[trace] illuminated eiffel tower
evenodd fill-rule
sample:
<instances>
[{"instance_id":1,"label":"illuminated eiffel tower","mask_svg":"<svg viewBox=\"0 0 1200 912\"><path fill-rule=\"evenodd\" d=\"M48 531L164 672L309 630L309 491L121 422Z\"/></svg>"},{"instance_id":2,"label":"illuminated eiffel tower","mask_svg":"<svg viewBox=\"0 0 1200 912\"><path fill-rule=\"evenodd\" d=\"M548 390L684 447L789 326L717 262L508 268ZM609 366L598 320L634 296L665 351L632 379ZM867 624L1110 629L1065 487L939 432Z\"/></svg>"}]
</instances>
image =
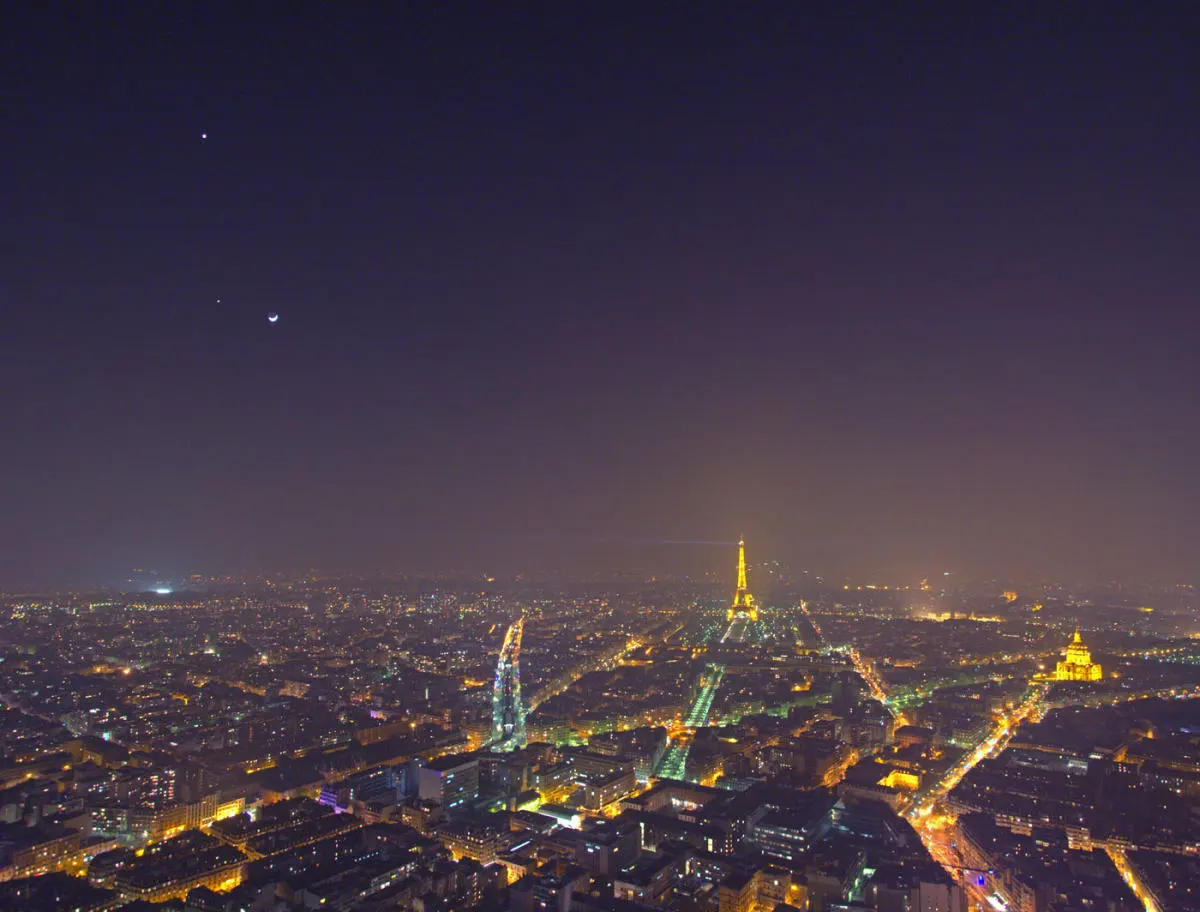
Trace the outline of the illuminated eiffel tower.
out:
<instances>
[{"instance_id":1,"label":"illuminated eiffel tower","mask_svg":"<svg viewBox=\"0 0 1200 912\"><path fill-rule=\"evenodd\" d=\"M753 596L749 593L747 579L744 540L739 540L739 551L736 590L732 604L728 611L727 619L731 621L737 619L757 620L757 608Z\"/></svg>"}]
</instances>

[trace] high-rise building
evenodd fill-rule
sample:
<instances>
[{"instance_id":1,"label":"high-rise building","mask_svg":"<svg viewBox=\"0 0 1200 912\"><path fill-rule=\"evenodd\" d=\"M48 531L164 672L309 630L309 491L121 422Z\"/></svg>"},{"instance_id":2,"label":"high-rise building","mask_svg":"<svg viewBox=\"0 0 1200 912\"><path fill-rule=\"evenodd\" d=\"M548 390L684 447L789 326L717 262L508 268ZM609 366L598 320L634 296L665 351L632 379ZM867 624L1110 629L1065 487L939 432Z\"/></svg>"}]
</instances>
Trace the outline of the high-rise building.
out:
<instances>
[{"instance_id":1,"label":"high-rise building","mask_svg":"<svg viewBox=\"0 0 1200 912\"><path fill-rule=\"evenodd\" d=\"M727 619L731 621L738 618L757 621L757 610L755 600L748 590L744 540L739 540L739 547L736 588L732 604L729 609Z\"/></svg>"},{"instance_id":2,"label":"high-rise building","mask_svg":"<svg viewBox=\"0 0 1200 912\"><path fill-rule=\"evenodd\" d=\"M323 590L315 590L309 595L307 606L307 610L310 616L314 619L322 620L326 618L328 614L328 600L327 593Z\"/></svg>"},{"instance_id":3,"label":"high-rise building","mask_svg":"<svg viewBox=\"0 0 1200 912\"><path fill-rule=\"evenodd\" d=\"M492 749L509 750L524 746L526 742L525 721L520 687L519 658L524 620L523 616L508 628L500 653L494 682L493 705Z\"/></svg>"},{"instance_id":4,"label":"high-rise building","mask_svg":"<svg viewBox=\"0 0 1200 912\"><path fill-rule=\"evenodd\" d=\"M465 811L479 796L479 761L476 755L450 755L434 759L419 769L419 797L423 800L436 802L451 814Z\"/></svg>"}]
</instances>

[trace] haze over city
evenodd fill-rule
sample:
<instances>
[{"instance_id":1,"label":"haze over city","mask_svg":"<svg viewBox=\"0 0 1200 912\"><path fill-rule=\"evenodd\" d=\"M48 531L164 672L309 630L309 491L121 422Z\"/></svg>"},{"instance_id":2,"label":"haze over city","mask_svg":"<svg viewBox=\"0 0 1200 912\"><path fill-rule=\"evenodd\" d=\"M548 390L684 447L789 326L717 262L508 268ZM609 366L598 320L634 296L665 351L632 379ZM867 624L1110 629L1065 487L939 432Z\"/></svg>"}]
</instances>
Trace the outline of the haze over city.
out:
<instances>
[{"instance_id":1,"label":"haze over city","mask_svg":"<svg viewBox=\"0 0 1200 912\"><path fill-rule=\"evenodd\" d=\"M593 540L754 538L770 556L828 573L915 580L944 569L975 577L1191 580L1197 551L1195 383L1197 178L1195 24L1160 6L913 11L885 4L705 8L684 4L551 4L536 10L420 4L343 11L182 6L121 11L20 6L5 12L3 323L0 583L6 586L118 583L136 566L172 573L608 571L635 559L646 572L717 570L711 551L607 554Z\"/></svg>"}]
</instances>

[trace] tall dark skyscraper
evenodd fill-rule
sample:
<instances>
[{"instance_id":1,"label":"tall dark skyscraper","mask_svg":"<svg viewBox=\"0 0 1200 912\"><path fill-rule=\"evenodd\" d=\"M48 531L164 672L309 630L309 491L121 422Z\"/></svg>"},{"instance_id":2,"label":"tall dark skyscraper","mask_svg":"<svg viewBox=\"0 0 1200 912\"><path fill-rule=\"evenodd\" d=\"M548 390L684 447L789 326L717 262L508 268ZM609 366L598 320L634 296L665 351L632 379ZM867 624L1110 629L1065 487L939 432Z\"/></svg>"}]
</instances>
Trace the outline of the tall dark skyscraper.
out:
<instances>
[{"instance_id":1,"label":"tall dark skyscraper","mask_svg":"<svg viewBox=\"0 0 1200 912\"><path fill-rule=\"evenodd\" d=\"M313 618L320 619L324 619L328 613L328 602L326 593L322 590L317 590L309 596L307 608L309 613Z\"/></svg>"}]
</instances>

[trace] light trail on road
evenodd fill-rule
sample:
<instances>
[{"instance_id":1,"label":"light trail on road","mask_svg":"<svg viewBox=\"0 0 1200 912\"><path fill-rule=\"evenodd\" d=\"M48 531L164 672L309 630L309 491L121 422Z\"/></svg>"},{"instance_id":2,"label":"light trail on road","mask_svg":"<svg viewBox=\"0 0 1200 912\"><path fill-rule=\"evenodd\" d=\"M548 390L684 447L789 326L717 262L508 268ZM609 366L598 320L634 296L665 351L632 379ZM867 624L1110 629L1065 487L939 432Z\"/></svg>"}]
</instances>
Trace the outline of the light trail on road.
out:
<instances>
[{"instance_id":1,"label":"light trail on road","mask_svg":"<svg viewBox=\"0 0 1200 912\"><path fill-rule=\"evenodd\" d=\"M908 725L909 721L906 716L889 705L889 697L881 679L876 672L872 663L868 660L862 657L856 648L851 647L848 653L858 674L867 685L875 699L891 712L898 726Z\"/></svg>"},{"instance_id":2,"label":"light trail on road","mask_svg":"<svg viewBox=\"0 0 1200 912\"><path fill-rule=\"evenodd\" d=\"M940 803L981 760L1004 750L1022 721L1037 713L1046 692L1045 685L1035 684L1032 692L1020 706L998 721L992 732L965 757L948 770L920 801L913 804L905 813L932 857L979 902L995 907L998 901L1011 908L1011 900L998 891L989 895L962 872L967 870L950 847L938 838L940 830L950 824L950 817L939 808Z\"/></svg>"},{"instance_id":3,"label":"light trail on road","mask_svg":"<svg viewBox=\"0 0 1200 912\"><path fill-rule=\"evenodd\" d=\"M685 717L684 726L692 730L706 726L712 705L726 670L725 664L709 664L704 671L702 683ZM687 757L690 750L690 742L683 744L676 744L669 748L659 768L659 776L664 778L681 779L685 778ZM743 642L747 629L747 621L739 618L730 623L720 642Z\"/></svg>"},{"instance_id":4,"label":"light trail on road","mask_svg":"<svg viewBox=\"0 0 1200 912\"><path fill-rule=\"evenodd\" d=\"M684 723L687 729L703 728L707 723L712 704L725 672L725 665L709 665L704 672L704 680L693 701ZM672 746L668 751L660 767L660 775L666 778L681 779L685 777L687 757L690 749L690 743Z\"/></svg>"},{"instance_id":5,"label":"light trail on road","mask_svg":"<svg viewBox=\"0 0 1200 912\"><path fill-rule=\"evenodd\" d=\"M1114 865L1133 893L1143 904L1146 912L1163 912L1129 861L1123 849L1111 844L1106 844L1105 850Z\"/></svg>"},{"instance_id":6,"label":"light trail on road","mask_svg":"<svg viewBox=\"0 0 1200 912\"><path fill-rule=\"evenodd\" d=\"M621 664L628 653L643 646L643 640L638 637L630 637L621 648L612 650L610 655L601 657L596 661L579 665L550 682L546 686L535 693L529 701L527 715L537 710L541 704L565 692L586 674L597 669L614 667Z\"/></svg>"},{"instance_id":7,"label":"light trail on road","mask_svg":"<svg viewBox=\"0 0 1200 912\"><path fill-rule=\"evenodd\" d=\"M977 745L967 756L951 767L920 801L913 805L906 813L910 820L921 819L928 816L934 808L962 779L975 766L985 758L1002 750L1011 739L1021 722L1036 712L1045 692L1045 686L1035 685L1033 693L1011 713L999 720L989 736Z\"/></svg>"}]
</instances>

